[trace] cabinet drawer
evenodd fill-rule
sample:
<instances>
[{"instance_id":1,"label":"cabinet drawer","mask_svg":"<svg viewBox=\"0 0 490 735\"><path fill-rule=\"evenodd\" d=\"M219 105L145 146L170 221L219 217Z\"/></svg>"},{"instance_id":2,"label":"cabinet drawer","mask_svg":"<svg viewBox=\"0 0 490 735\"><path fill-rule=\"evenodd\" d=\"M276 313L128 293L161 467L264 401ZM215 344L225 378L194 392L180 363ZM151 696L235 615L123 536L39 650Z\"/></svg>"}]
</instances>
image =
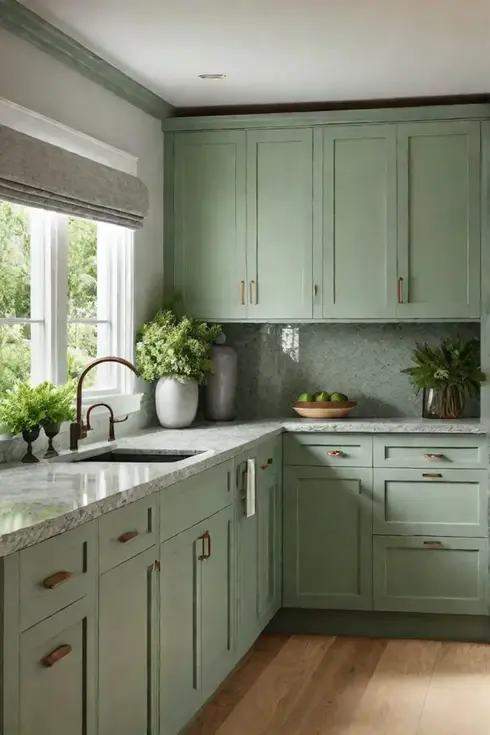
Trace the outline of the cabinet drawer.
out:
<instances>
[{"instance_id":1,"label":"cabinet drawer","mask_svg":"<svg viewBox=\"0 0 490 735\"><path fill-rule=\"evenodd\" d=\"M372 463L372 438L359 435L333 434L307 434L285 435L283 441L283 460L285 465L307 466L348 467L370 467Z\"/></svg>"},{"instance_id":2,"label":"cabinet drawer","mask_svg":"<svg viewBox=\"0 0 490 735\"><path fill-rule=\"evenodd\" d=\"M488 537L488 472L483 470L450 470L430 468L418 470L374 470L374 534L400 534L415 535L420 534L473 537Z\"/></svg>"},{"instance_id":3,"label":"cabinet drawer","mask_svg":"<svg viewBox=\"0 0 490 735\"><path fill-rule=\"evenodd\" d=\"M488 539L479 539L432 537L408 538L391 536L383 537L374 537L374 610L430 613L487 614Z\"/></svg>"},{"instance_id":4,"label":"cabinet drawer","mask_svg":"<svg viewBox=\"0 0 490 735\"><path fill-rule=\"evenodd\" d=\"M22 631L51 615L95 590L96 526L92 521L73 530L21 551L19 564L20 586L20 625Z\"/></svg>"},{"instance_id":5,"label":"cabinet drawer","mask_svg":"<svg viewBox=\"0 0 490 735\"><path fill-rule=\"evenodd\" d=\"M99 518L99 570L101 574L144 551L156 543L155 523L156 519L156 495L152 495L104 515Z\"/></svg>"},{"instance_id":6,"label":"cabinet drawer","mask_svg":"<svg viewBox=\"0 0 490 735\"><path fill-rule=\"evenodd\" d=\"M468 435L461 437L441 435L437 436L433 435L399 436L380 436L374 438L374 467L436 468L441 467L459 469L485 469L488 464L488 451L486 437L477 435L473 436Z\"/></svg>"},{"instance_id":7,"label":"cabinet drawer","mask_svg":"<svg viewBox=\"0 0 490 735\"><path fill-rule=\"evenodd\" d=\"M162 492L160 498L160 540L163 541L187 529L212 515L233 502L232 485L232 474L233 462L229 461L199 473L188 479L177 483L169 487Z\"/></svg>"}]
</instances>

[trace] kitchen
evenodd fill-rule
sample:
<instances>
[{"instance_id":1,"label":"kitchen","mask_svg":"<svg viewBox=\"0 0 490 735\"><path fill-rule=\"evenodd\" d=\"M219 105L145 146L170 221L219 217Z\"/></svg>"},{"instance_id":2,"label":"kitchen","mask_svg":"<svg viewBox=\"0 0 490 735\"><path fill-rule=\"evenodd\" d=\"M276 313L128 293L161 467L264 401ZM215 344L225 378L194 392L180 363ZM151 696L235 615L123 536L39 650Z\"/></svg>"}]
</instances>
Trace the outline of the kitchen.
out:
<instances>
[{"instance_id":1,"label":"kitchen","mask_svg":"<svg viewBox=\"0 0 490 735\"><path fill-rule=\"evenodd\" d=\"M490 113L485 99L343 107L333 109L202 113L207 101L183 88L176 109L126 76L119 77L74 42L66 53L68 17L61 21L36 2L35 13L10 0L0 6L0 55L16 60L16 79L3 63L0 72L0 124L138 178L148 190L148 214L134 236L134 274L116 283L134 312L78 313L67 317L88 331L92 322L131 325L113 348L89 357L116 355L134 360L134 332L178 292L189 315L220 324L238 356L237 422L172 430L157 427L153 388L124 368L100 375L116 376L114 390L102 398L114 411L116 443L108 443L108 409L93 413L93 430L70 451L67 428L53 439L61 456L43 461L48 439L34 440L35 467L19 462L27 448L21 436L0 441L2 593L2 728L6 734L178 733L357 732L486 732L488 668L488 386L466 404L463 418L422 419L423 403L407 375L417 344L440 345L443 340L481 341L481 368L488 373L488 144ZM358 404L347 418L300 422L291 406L303 392L343 393ZM0 329L36 322L36 315L0 315ZM223 84L207 94L222 106Z\"/></svg>"}]
</instances>

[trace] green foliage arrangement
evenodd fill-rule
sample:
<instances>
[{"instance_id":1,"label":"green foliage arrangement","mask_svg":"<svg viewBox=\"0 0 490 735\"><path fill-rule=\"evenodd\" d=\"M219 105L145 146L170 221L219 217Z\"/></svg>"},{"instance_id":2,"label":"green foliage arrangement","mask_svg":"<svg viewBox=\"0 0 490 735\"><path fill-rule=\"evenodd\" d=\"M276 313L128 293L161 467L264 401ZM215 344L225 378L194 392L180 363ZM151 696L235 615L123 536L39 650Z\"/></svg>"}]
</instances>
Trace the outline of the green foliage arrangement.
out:
<instances>
[{"instance_id":1,"label":"green foliage arrangement","mask_svg":"<svg viewBox=\"0 0 490 735\"><path fill-rule=\"evenodd\" d=\"M14 435L27 431L35 427L72 420L74 416L73 402L75 385L72 381L63 386L56 386L46 381L34 387L27 382L18 382L14 387L0 396L0 425L4 426Z\"/></svg>"},{"instance_id":2,"label":"green foliage arrangement","mask_svg":"<svg viewBox=\"0 0 490 735\"><path fill-rule=\"evenodd\" d=\"M409 375L412 383L418 392L423 389L433 389L439 391L450 389L458 390L462 396L467 397L478 394L481 384L486 381L486 375L481 371L480 344L476 338L465 343L459 339L446 338L438 347L432 347L427 344L418 344L412 354L414 365L401 371Z\"/></svg>"},{"instance_id":3,"label":"green foliage arrangement","mask_svg":"<svg viewBox=\"0 0 490 735\"><path fill-rule=\"evenodd\" d=\"M138 331L136 341L136 365L143 378L148 381L153 381L163 377L172 377L180 380L189 379L202 383L212 371L212 362L210 358L210 345L221 332L221 325L208 325L208 323L186 317L179 318L170 308L159 311L151 321L147 323Z\"/></svg>"}]
</instances>

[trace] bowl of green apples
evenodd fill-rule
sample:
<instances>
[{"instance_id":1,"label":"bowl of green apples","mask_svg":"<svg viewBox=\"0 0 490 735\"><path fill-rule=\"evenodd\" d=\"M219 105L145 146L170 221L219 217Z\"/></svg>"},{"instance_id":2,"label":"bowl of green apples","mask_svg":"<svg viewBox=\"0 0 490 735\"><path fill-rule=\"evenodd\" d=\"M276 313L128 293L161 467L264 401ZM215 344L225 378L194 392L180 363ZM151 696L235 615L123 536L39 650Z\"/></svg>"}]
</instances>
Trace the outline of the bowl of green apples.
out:
<instances>
[{"instance_id":1,"label":"bowl of green apples","mask_svg":"<svg viewBox=\"0 0 490 735\"><path fill-rule=\"evenodd\" d=\"M316 419L334 419L343 418L347 416L358 403L355 401L350 401L347 395L339 392L330 393L326 391L320 391L312 393L305 392L301 394L293 404L293 409L297 414L303 418Z\"/></svg>"}]
</instances>

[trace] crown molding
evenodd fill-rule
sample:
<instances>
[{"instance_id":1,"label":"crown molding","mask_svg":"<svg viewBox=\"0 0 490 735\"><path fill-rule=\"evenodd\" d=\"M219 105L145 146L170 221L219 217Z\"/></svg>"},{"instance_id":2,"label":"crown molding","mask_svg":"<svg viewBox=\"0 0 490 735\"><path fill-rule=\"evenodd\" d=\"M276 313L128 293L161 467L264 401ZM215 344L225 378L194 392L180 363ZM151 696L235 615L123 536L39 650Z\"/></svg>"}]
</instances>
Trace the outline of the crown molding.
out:
<instances>
[{"instance_id":1,"label":"crown molding","mask_svg":"<svg viewBox=\"0 0 490 735\"><path fill-rule=\"evenodd\" d=\"M163 120L174 114L174 107L120 70L48 22L16 0L0 0L0 26L29 42L80 73L87 78L157 119Z\"/></svg>"}]
</instances>

